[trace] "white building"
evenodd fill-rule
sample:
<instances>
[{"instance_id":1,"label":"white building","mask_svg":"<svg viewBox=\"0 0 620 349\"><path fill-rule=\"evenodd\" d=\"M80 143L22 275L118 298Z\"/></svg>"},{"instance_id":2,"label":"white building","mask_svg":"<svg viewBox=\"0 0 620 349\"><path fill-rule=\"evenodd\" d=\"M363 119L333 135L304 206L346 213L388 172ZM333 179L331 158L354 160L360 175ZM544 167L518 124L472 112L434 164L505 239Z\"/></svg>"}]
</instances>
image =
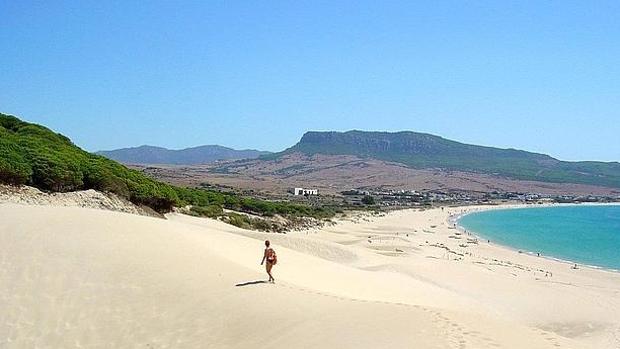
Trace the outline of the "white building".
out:
<instances>
[{"instance_id":1,"label":"white building","mask_svg":"<svg viewBox=\"0 0 620 349\"><path fill-rule=\"evenodd\" d=\"M297 188L293 188L288 191L294 195L318 195L318 189L311 189Z\"/></svg>"}]
</instances>

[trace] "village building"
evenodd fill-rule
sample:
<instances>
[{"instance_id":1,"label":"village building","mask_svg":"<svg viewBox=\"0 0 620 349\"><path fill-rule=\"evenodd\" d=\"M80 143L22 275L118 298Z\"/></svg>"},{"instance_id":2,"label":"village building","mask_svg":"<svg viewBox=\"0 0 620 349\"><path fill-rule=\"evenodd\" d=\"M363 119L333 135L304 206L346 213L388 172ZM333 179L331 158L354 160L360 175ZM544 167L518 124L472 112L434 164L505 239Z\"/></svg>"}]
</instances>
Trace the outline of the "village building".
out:
<instances>
[{"instance_id":1,"label":"village building","mask_svg":"<svg viewBox=\"0 0 620 349\"><path fill-rule=\"evenodd\" d=\"M318 189L314 189L296 188L292 188L288 191L291 193L296 196L301 195L307 196L314 195L318 195Z\"/></svg>"}]
</instances>

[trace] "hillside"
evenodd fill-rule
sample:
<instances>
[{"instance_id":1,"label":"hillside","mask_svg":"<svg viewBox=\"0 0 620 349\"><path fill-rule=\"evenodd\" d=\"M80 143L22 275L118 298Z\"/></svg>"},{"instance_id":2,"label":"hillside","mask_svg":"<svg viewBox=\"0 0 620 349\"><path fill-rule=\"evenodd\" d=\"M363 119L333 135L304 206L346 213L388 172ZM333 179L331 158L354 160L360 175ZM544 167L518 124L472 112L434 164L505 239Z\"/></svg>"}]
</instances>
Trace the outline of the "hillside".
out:
<instances>
[{"instance_id":1,"label":"hillside","mask_svg":"<svg viewBox=\"0 0 620 349\"><path fill-rule=\"evenodd\" d=\"M252 159L257 158L262 155L266 155L270 152L254 150L237 150L230 148L217 145L207 145L177 150L173 150L159 147L144 145L144 146L97 152L96 154L101 155L113 160L128 164L162 164L185 165L205 164L220 160L229 160Z\"/></svg>"},{"instance_id":2,"label":"hillside","mask_svg":"<svg viewBox=\"0 0 620 349\"><path fill-rule=\"evenodd\" d=\"M400 132L394 133L382 132L349 131L347 132L307 132L296 145L280 153L269 155L264 159L279 159L288 154L301 153L308 155L322 154L327 155L349 155L399 163L418 169L438 169L486 174L514 179L558 183L571 183L620 188L620 162L573 162L561 161L547 155L512 149L503 149L465 144L428 134L409 132Z\"/></svg>"},{"instance_id":3,"label":"hillside","mask_svg":"<svg viewBox=\"0 0 620 349\"><path fill-rule=\"evenodd\" d=\"M224 208L267 216L275 215L308 216L319 218L332 216L333 211L322 207L311 207L283 202L271 202L229 193L178 187L157 181L138 171L130 169L116 162L95 154L91 154L79 148L66 137L39 125L25 122L11 115L0 114L0 183L15 185L29 185L47 192L67 192L91 189L107 193L112 193L137 205L147 206L161 213L170 212L173 207L196 206L195 215L222 216ZM239 225L249 223L238 221ZM239 220L239 217L230 217L233 224L232 218Z\"/></svg>"},{"instance_id":4,"label":"hillside","mask_svg":"<svg viewBox=\"0 0 620 349\"><path fill-rule=\"evenodd\" d=\"M355 188L393 190L441 191L446 192L453 191L470 193L474 196L484 193L505 192L537 193L550 196L563 195L589 195L619 197L620 189L593 185L520 180L479 173L434 169L422 169L414 168L398 163L349 155L327 155L321 154L307 155L297 152L280 156L276 159L255 159L195 166L134 166L144 173L159 180L176 185L195 186L206 183L262 192L277 196L285 195L288 188L301 186L316 188L324 195L338 194L344 190Z\"/></svg>"}]
</instances>

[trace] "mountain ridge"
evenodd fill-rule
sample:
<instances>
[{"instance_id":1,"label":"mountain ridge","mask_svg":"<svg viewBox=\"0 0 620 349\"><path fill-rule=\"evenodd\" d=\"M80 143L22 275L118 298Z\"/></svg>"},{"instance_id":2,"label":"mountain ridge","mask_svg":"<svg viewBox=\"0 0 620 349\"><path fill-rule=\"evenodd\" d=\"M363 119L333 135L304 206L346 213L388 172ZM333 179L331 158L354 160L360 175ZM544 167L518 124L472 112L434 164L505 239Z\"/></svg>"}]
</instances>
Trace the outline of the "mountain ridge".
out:
<instances>
[{"instance_id":1,"label":"mountain ridge","mask_svg":"<svg viewBox=\"0 0 620 349\"><path fill-rule=\"evenodd\" d=\"M231 160L254 159L260 156L270 154L269 152L250 149L237 150L232 148L218 145L205 145L180 149L170 149L158 146L142 145L141 146L101 151L95 153L123 163L132 164L161 164L184 165L193 165L209 163L220 160Z\"/></svg>"},{"instance_id":2,"label":"mountain ridge","mask_svg":"<svg viewBox=\"0 0 620 349\"><path fill-rule=\"evenodd\" d=\"M620 162L581 161L573 162L558 160L548 155L510 148L506 149L462 143L431 134L410 131L388 132L351 130L346 132L330 131L310 131L305 133L297 144L281 152L263 156L264 159L276 159L288 154L298 152L308 155L318 154L333 155L351 155L400 163L413 168L436 168L494 175L521 180L530 180L557 183L568 183L598 185L620 189Z\"/></svg>"}]
</instances>

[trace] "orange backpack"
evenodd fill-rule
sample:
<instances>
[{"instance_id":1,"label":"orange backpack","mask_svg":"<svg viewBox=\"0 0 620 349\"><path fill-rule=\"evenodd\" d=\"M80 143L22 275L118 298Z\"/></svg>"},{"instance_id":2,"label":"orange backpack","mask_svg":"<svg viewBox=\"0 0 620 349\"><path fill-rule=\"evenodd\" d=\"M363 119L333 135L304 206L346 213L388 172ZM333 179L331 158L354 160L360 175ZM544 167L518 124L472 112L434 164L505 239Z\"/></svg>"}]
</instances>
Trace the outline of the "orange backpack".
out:
<instances>
[{"instance_id":1,"label":"orange backpack","mask_svg":"<svg viewBox=\"0 0 620 349\"><path fill-rule=\"evenodd\" d=\"M274 250L271 248L269 248L267 252L267 261L272 264L275 265L277 262L277 256L275 250Z\"/></svg>"}]
</instances>

